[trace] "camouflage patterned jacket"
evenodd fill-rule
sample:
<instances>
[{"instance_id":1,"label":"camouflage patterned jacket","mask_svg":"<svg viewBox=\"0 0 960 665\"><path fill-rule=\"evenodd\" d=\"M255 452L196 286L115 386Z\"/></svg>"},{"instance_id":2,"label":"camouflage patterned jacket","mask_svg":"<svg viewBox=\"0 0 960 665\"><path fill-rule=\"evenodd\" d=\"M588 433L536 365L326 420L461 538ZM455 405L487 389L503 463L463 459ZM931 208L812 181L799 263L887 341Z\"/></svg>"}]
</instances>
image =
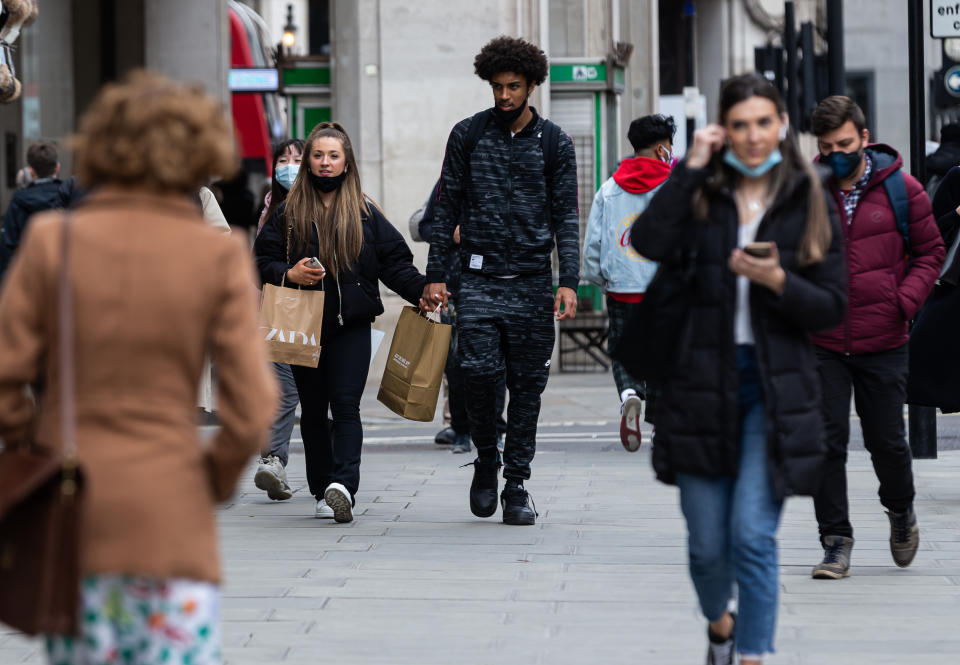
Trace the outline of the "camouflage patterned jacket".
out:
<instances>
[{"instance_id":1,"label":"camouflage patterned jacket","mask_svg":"<svg viewBox=\"0 0 960 665\"><path fill-rule=\"evenodd\" d=\"M531 106L534 116L530 123L513 137L506 128L490 120L471 154L465 154L465 140L471 120L467 118L456 125L449 136L435 211L434 232L429 254L427 282L436 283L446 281L446 263L453 230L457 224L461 225L461 260L463 270L496 276L548 274L551 270L551 254L556 241L559 260L559 285L576 289L579 282L579 223L576 161L571 138L561 131L551 174L546 172L540 134L544 122ZM467 208L461 217L461 206Z\"/></svg>"}]
</instances>

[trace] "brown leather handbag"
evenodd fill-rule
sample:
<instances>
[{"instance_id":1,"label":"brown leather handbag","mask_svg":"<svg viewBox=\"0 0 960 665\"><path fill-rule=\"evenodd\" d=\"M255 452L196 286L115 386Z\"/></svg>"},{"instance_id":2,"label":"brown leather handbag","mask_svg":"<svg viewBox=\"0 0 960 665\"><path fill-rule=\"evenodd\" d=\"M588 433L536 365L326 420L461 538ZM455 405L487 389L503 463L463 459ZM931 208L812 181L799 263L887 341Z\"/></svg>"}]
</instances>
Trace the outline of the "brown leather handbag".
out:
<instances>
[{"instance_id":1,"label":"brown leather handbag","mask_svg":"<svg viewBox=\"0 0 960 665\"><path fill-rule=\"evenodd\" d=\"M59 343L60 360L62 449L57 451L35 445L7 447L0 453L0 621L30 635L39 633L69 635L77 634L80 584L80 530L84 491L82 475L76 460L74 398L73 327L72 299L69 288L69 220L65 217L62 223L62 241L63 259L60 266L59 305L60 336Z\"/></svg>"}]
</instances>

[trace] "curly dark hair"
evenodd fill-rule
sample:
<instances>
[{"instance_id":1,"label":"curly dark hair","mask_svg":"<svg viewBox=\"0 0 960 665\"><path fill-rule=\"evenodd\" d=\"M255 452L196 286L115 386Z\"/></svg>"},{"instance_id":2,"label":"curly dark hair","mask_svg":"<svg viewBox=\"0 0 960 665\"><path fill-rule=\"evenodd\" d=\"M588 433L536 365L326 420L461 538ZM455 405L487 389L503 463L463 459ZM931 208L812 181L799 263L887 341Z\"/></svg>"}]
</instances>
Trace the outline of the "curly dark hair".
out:
<instances>
[{"instance_id":1,"label":"curly dark hair","mask_svg":"<svg viewBox=\"0 0 960 665\"><path fill-rule=\"evenodd\" d=\"M632 121L628 131L628 139L636 153L662 141L673 141L676 130L675 120L670 116L665 116L661 114L642 116Z\"/></svg>"},{"instance_id":2,"label":"curly dark hair","mask_svg":"<svg viewBox=\"0 0 960 665\"><path fill-rule=\"evenodd\" d=\"M474 60L475 73L482 79L489 82L497 73L512 72L524 76L528 84L541 85L548 75L548 63L546 55L538 46L518 38L500 36L488 42L481 50Z\"/></svg>"}]
</instances>

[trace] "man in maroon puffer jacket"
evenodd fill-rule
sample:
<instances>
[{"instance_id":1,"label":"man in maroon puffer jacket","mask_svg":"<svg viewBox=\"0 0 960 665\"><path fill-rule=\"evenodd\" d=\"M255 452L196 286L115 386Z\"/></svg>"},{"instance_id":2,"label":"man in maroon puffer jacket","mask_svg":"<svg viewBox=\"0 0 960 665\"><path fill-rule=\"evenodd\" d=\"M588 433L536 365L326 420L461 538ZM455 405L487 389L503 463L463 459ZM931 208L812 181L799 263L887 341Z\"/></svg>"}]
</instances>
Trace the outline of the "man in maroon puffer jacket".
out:
<instances>
[{"instance_id":1,"label":"man in maroon puffer jacket","mask_svg":"<svg viewBox=\"0 0 960 665\"><path fill-rule=\"evenodd\" d=\"M901 173L902 159L894 149L882 144L870 144L863 111L849 97L833 96L822 101L811 116L812 132L818 137L819 161L833 172L829 188L841 215L848 269L849 306L843 325L812 337L817 348L827 451L821 489L814 502L825 558L813 570L813 578L838 579L849 575L850 555L854 540L848 509L845 466L849 433L849 409L852 388L865 442L880 484L879 495L891 523L890 549L895 563L902 568L910 565L919 545L919 531L913 507L914 490L911 453L905 438L903 411L906 394L908 322L916 314L934 286L944 258L944 245L922 185L907 173ZM909 240L902 235L884 180L902 177L909 203Z\"/></svg>"}]
</instances>

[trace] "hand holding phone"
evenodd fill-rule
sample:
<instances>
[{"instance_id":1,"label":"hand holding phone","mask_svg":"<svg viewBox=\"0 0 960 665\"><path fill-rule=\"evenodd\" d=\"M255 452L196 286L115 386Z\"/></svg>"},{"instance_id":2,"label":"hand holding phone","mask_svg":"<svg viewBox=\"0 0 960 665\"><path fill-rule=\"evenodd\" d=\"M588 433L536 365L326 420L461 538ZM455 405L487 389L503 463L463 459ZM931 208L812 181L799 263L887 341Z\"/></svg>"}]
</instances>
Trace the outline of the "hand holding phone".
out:
<instances>
[{"instance_id":1,"label":"hand holding phone","mask_svg":"<svg viewBox=\"0 0 960 665\"><path fill-rule=\"evenodd\" d=\"M310 257L304 265L308 268L324 270L323 266L319 260L315 257Z\"/></svg>"},{"instance_id":2,"label":"hand holding phone","mask_svg":"<svg viewBox=\"0 0 960 665\"><path fill-rule=\"evenodd\" d=\"M771 242L763 241L748 243L743 249L744 252L749 255L756 258L768 258L772 255L773 245Z\"/></svg>"}]
</instances>

